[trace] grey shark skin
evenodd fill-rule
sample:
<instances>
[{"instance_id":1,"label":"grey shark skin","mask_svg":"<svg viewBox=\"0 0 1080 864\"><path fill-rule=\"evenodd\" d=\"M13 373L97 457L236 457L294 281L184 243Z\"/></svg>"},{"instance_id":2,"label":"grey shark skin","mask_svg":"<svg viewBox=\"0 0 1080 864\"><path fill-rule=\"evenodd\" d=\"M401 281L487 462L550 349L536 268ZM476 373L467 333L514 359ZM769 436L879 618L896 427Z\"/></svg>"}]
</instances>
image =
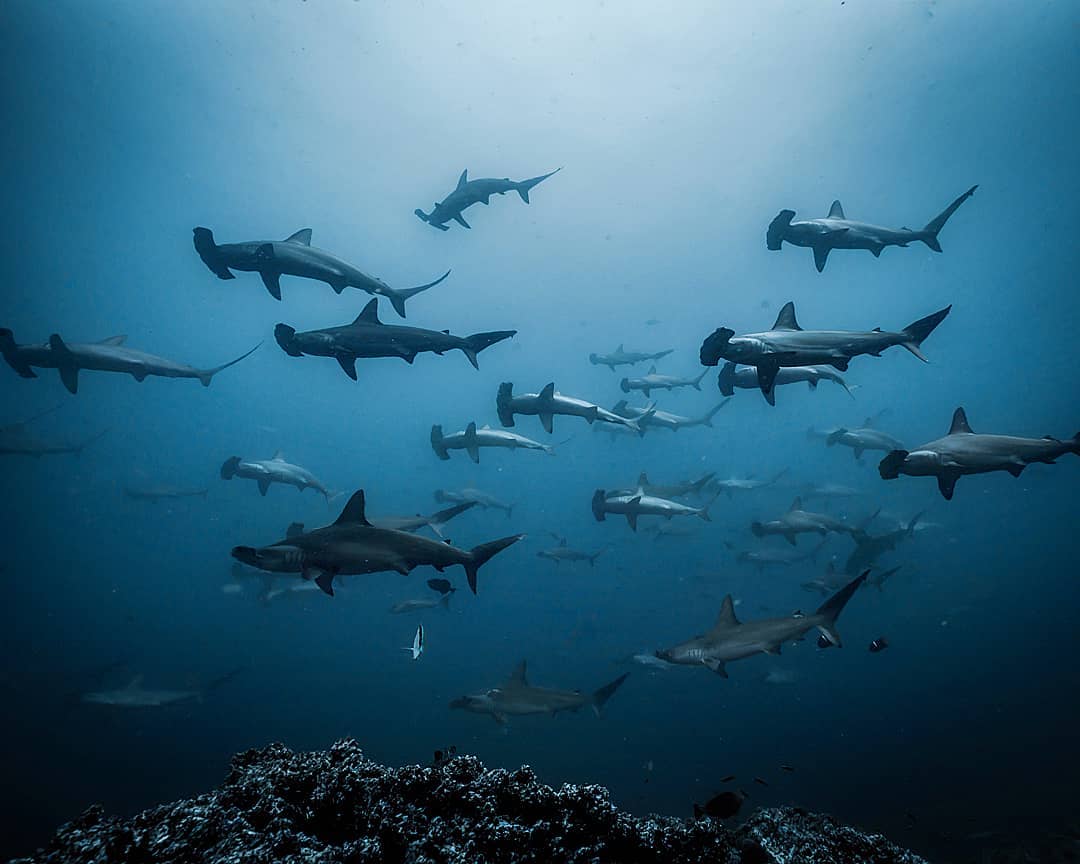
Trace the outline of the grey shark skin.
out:
<instances>
[{"instance_id":1,"label":"grey shark skin","mask_svg":"<svg viewBox=\"0 0 1080 864\"><path fill-rule=\"evenodd\" d=\"M735 491L752 491L773 486L788 473L788 469L784 468L772 477L767 479L759 479L752 476L743 478L733 477L717 480L713 480L708 484L707 489L725 493L730 499Z\"/></svg>"},{"instance_id":2,"label":"grey shark skin","mask_svg":"<svg viewBox=\"0 0 1080 864\"><path fill-rule=\"evenodd\" d=\"M477 502L470 501L453 506L429 515L373 517L369 520L376 527L411 532L427 527L439 537L443 538L443 529L450 520L476 506Z\"/></svg>"},{"instance_id":3,"label":"grey shark skin","mask_svg":"<svg viewBox=\"0 0 1080 864\"><path fill-rule=\"evenodd\" d=\"M210 229L198 227L193 230L195 248L206 266L222 280L235 279L232 270L259 273L268 292L277 300L281 300L280 277L285 274L325 282L339 295L346 287L353 287L370 294L386 297L400 316L406 317L405 302L412 297L437 285L447 278L451 271L429 283L408 289L393 289L380 279L371 276L330 253L311 246L311 228L301 229L283 241L250 241L228 244L217 244Z\"/></svg>"},{"instance_id":4,"label":"grey shark skin","mask_svg":"<svg viewBox=\"0 0 1080 864\"><path fill-rule=\"evenodd\" d=\"M654 365L645 376L637 378L623 378L620 382L620 387L625 394L634 391L642 391L647 399L651 396L651 391L661 389L671 391L683 387L692 387L700 392L700 383L708 372L706 368L698 377L683 377L658 374Z\"/></svg>"},{"instance_id":5,"label":"grey shark skin","mask_svg":"<svg viewBox=\"0 0 1080 864\"><path fill-rule=\"evenodd\" d=\"M650 482L646 472L642 471L639 475L636 486L631 488L606 491L608 497L633 494L639 489L645 492L645 494L662 498L678 498L688 496L692 494L699 495L706 489L715 476L713 472L708 472L695 481L687 481L671 484L658 484Z\"/></svg>"},{"instance_id":6,"label":"grey shark skin","mask_svg":"<svg viewBox=\"0 0 1080 864\"><path fill-rule=\"evenodd\" d=\"M905 525L882 534L872 535L862 528L852 532L851 537L855 545L844 565L844 573L851 575L873 567L881 556L893 551L903 542L912 538L923 513L919 512ZM873 520L872 516L867 525Z\"/></svg>"},{"instance_id":7,"label":"grey shark skin","mask_svg":"<svg viewBox=\"0 0 1080 864\"><path fill-rule=\"evenodd\" d=\"M829 254L833 249L857 249L868 250L877 258L887 246L907 247L911 242L920 241L935 252L942 252L937 236L950 217L977 189L977 184L957 198L941 213L920 230L912 230L907 228L891 229L846 219L840 200L834 201L826 218L794 221L795 211L783 209L769 226L767 233L767 248L772 251L780 251L783 242L813 250L815 265L819 273L823 271Z\"/></svg>"},{"instance_id":8,"label":"grey shark skin","mask_svg":"<svg viewBox=\"0 0 1080 864\"><path fill-rule=\"evenodd\" d=\"M637 420L642 429L653 428L667 429L672 431L699 426L713 427L712 420L716 413L728 403L729 399L724 399L701 417L693 418L683 416L664 411L656 410L654 406L643 408L629 406L625 400L619 401L612 409L613 413L630 419Z\"/></svg>"},{"instance_id":9,"label":"grey shark skin","mask_svg":"<svg viewBox=\"0 0 1080 864\"><path fill-rule=\"evenodd\" d=\"M794 303L789 301L782 308L771 330L738 336L729 328L718 328L704 341L699 352L702 365L715 366L722 359L740 364L756 367L760 389L770 405L775 404L774 386L780 368L816 365L828 365L842 372L847 370L850 360L864 354L878 356L890 347L902 346L926 363L920 345L949 314L951 305L912 323L901 331L840 331L804 330L797 322Z\"/></svg>"},{"instance_id":10,"label":"grey shark skin","mask_svg":"<svg viewBox=\"0 0 1080 864\"><path fill-rule=\"evenodd\" d=\"M592 693L533 686L529 684L526 674L526 662L522 661L507 680L499 687L477 694L467 695L454 700L450 704L451 709L460 709L473 713L490 715L499 725L505 725L509 716L547 715L553 717L562 711L577 711L584 707L590 707L598 717L606 703L627 678L629 673L625 673Z\"/></svg>"},{"instance_id":11,"label":"grey shark skin","mask_svg":"<svg viewBox=\"0 0 1080 864\"><path fill-rule=\"evenodd\" d=\"M572 563L582 561L588 561L591 566L595 566L596 559L604 552L603 548L594 553L589 553L569 547L567 538L554 535L559 542L557 546L537 552L537 557L553 561L558 565L562 562Z\"/></svg>"},{"instance_id":12,"label":"grey shark skin","mask_svg":"<svg viewBox=\"0 0 1080 864\"><path fill-rule=\"evenodd\" d=\"M507 517L511 516L515 505L505 503L489 493L473 488L466 488L459 490L452 490L436 489L433 494L437 503L464 503L468 502L475 503L483 509L496 509L504 511Z\"/></svg>"},{"instance_id":13,"label":"grey shark skin","mask_svg":"<svg viewBox=\"0 0 1080 864\"><path fill-rule=\"evenodd\" d=\"M637 420L624 417L581 399L564 395L555 391L553 382L549 383L538 393L513 394L513 383L505 382L500 385L497 395L497 412L503 427L514 427L516 414L538 416L546 432L553 433L553 417L557 415L582 417L590 424L597 421L625 427L640 435L645 433Z\"/></svg>"},{"instance_id":14,"label":"grey shark skin","mask_svg":"<svg viewBox=\"0 0 1080 864\"><path fill-rule=\"evenodd\" d=\"M828 447L840 445L852 448L855 460L861 460L863 453L868 450L875 450L888 453L893 450L903 449L903 442L873 427L873 418L867 418L862 427L851 429L844 427L838 427L826 436L825 441Z\"/></svg>"},{"instance_id":15,"label":"grey shark skin","mask_svg":"<svg viewBox=\"0 0 1080 864\"><path fill-rule=\"evenodd\" d=\"M420 328L384 324L378 319L377 300L372 299L364 308L358 317L349 325L299 332L287 325L280 323L275 326L275 338L281 348L290 356L299 357L307 355L335 358L347 376L357 381L355 365L357 358L399 357L411 365L419 353L430 352L441 356L449 350L461 350L475 369L479 369L477 356L480 351L517 334L514 330L477 333L466 337L453 336L447 331L437 331Z\"/></svg>"},{"instance_id":16,"label":"grey shark skin","mask_svg":"<svg viewBox=\"0 0 1080 864\"><path fill-rule=\"evenodd\" d=\"M750 563L755 565L760 573L767 566L782 566L786 567L809 560L816 561L818 555L827 541L825 537L815 547L804 553L798 553L793 550L781 548L769 548L744 551L739 553L736 560L742 563Z\"/></svg>"},{"instance_id":17,"label":"grey shark skin","mask_svg":"<svg viewBox=\"0 0 1080 864\"><path fill-rule=\"evenodd\" d=\"M308 470L300 466L286 462L283 452L279 451L269 460L256 460L246 461L237 456L230 457L221 467L220 475L223 480L230 480L235 477L256 480L261 495L265 496L271 484L276 483L293 486L301 492L310 487L325 496L328 504L333 494Z\"/></svg>"},{"instance_id":18,"label":"grey shark skin","mask_svg":"<svg viewBox=\"0 0 1080 864\"><path fill-rule=\"evenodd\" d=\"M964 410L960 407L955 410L948 435L923 445L910 452L902 449L893 450L879 463L879 474L884 479L895 479L901 474L912 476L933 476L937 478L940 492L947 501L952 499L956 483L960 476L1000 471L1006 471L1018 478L1028 465L1039 462L1052 465L1059 456L1069 453L1080 455L1080 433L1064 441L1048 436L1039 439L993 434L973 433Z\"/></svg>"},{"instance_id":19,"label":"grey shark skin","mask_svg":"<svg viewBox=\"0 0 1080 864\"><path fill-rule=\"evenodd\" d=\"M26 429L30 424L56 410L54 407L21 421L0 427L0 456L9 455L31 456L37 458L47 455L57 455L71 453L79 456L84 449L104 436L110 430L104 430L77 443L69 443L42 439Z\"/></svg>"},{"instance_id":20,"label":"grey shark skin","mask_svg":"<svg viewBox=\"0 0 1080 864\"><path fill-rule=\"evenodd\" d=\"M468 551L413 533L375 527L365 517L365 494L360 490L352 496L333 525L299 533L292 532L285 539L264 547L237 546L232 549L233 557L245 564L268 572L300 574L305 580L313 580L327 594L333 597L333 580L339 576L395 571L405 576L417 566L431 566L441 572L447 567L457 565L464 567L471 590L476 593L479 568L497 554L524 537L520 534L481 544Z\"/></svg>"},{"instance_id":21,"label":"grey shark skin","mask_svg":"<svg viewBox=\"0 0 1080 864\"><path fill-rule=\"evenodd\" d=\"M818 383L824 379L837 384L854 400L854 395L841 375L827 365L814 365L780 368L773 382L774 386L803 382L807 382L810 390L816 390ZM729 361L722 367L718 377L718 388L722 394L731 397L736 389L761 389L756 368L751 366L738 369L736 363Z\"/></svg>"},{"instance_id":22,"label":"grey shark skin","mask_svg":"<svg viewBox=\"0 0 1080 864\"><path fill-rule=\"evenodd\" d=\"M405 614L437 608L442 608L449 611L450 593L446 593L437 598L412 599L399 602L391 606L389 610L390 614Z\"/></svg>"},{"instance_id":23,"label":"grey shark skin","mask_svg":"<svg viewBox=\"0 0 1080 864\"><path fill-rule=\"evenodd\" d=\"M697 508L666 499L645 494L644 490L639 489L629 494L609 496L603 489L598 489L594 494L591 505L594 518L599 522L606 521L607 513L624 515L633 531L637 532L637 521L640 516L658 516L668 519L678 516L696 516L706 521L711 521L708 509L712 502Z\"/></svg>"},{"instance_id":24,"label":"grey shark skin","mask_svg":"<svg viewBox=\"0 0 1080 864\"><path fill-rule=\"evenodd\" d=\"M804 487L800 496L805 499L818 498L837 500L860 496L862 492L858 489L840 484L830 483L822 484L809 484Z\"/></svg>"},{"instance_id":25,"label":"grey shark skin","mask_svg":"<svg viewBox=\"0 0 1080 864\"><path fill-rule=\"evenodd\" d=\"M46 368L58 370L62 383L71 394L78 392L78 374L82 369L129 374L140 383L148 376L197 379L207 388L216 374L240 362L260 347L261 343L235 359L214 368L201 369L141 351L123 347L127 336L119 335L94 343L67 343L54 333L46 344L16 344L11 330L4 328L0 330L0 352L11 367L23 378L36 378L35 368Z\"/></svg>"},{"instance_id":26,"label":"grey shark skin","mask_svg":"<svg viewBox=\"0 0 1080 864\"><path fill-rule=\"evenodd\" d=\"M468 169L462 172L455 190L440 202L434 204L430 214L418 208L413 213L429 225L443 231L449 230L448 222L455 221L465 229L471 228L462 215L465 209L477 203L488 205L491 194L503 195L508 192L517 192L524 203L530 204L529 191L541 182L562 170L561 167L554 171L522 181L514 181L507 178L480 178L472 181L468 180Z\"/></svg>"},{"instance_id":27,"label":"grey shark skin","mask_svg":"<svg viewBox=\"0 0 1080 864\"><path fill-rule=\"evenodd\" d=\"M699 536L699 532L688 526L671 521L664 521L647 527L643 531L655 534L654 540L659 541L665 538L691 538Z\"/></svg>"},{"instance_id":28,"label":"grey shark skin","mask_svg":"<svg viewBox=\"0 0 1080 864\"><path fill-rule=\"evenodd\" d=\"M779 655L784 643L803 639L806 633L817 628L832 646L841 646L841 639L835 628L836 620L851 597L866 579L868 573L863 573L841 589L812 614L741 622L736 618L731 594L724 597L717 621L710 631L667 649L656 651L656 657L669 663L693 666L704 666L727 679L725 664L761 653Z\"/></svg>"},{"instance_id":29,"label":"grey shark skin","mask_svg":"<svg viewBox=\"0 0 1080 864\"><path fill-rule=\"evenodd\" d=\"M167 484L156 484L140 486L125 485L123 490L126 497L137 500L173 500L191 497L200 497L204 499L208 496L208 488L200 488L180 487Z\"/></svg>"},{"instance_id":30,"label":"grey shark skin","mask_svg":"<svg viewBox=\"0 0 1080 864\"><path fill-rule=\"evenodd\" d=\"M614 352L607 354L590 353L589 360L592 365L606 365L614 372L617 366L624 365L633 365L639 362L651 360L658 360L672 353L675 349L669 349L654 353L626 351L621 343Z\"/></svg>"},{"instance_id":31,"label":"grey shark skin","mask_svg":"<svg viewBox=\"0 0 1080 864\"><path fill-rule=\"evenodd\" d=\"M836 533L852 533L853 527L826 514L814 513L803 510L801 498L796 497L792 503L788 512L778 519L765 522L754 521L750 528L757 538L773 535L783 536L791 546L796 545L798 533L814 533L824 536L831 532Z\"/></svg>"},{"instance_id":32,"label":"grey shark skin","mask_svg":"<svg viewBox=\"0 0 1080 864\"><path fill-rule=\"evenodd\" d=\"M464 430L445 435L441 425L433 425L430 438L432 447L439 459L445 461L449 459L449 450L465 449L473 463L479 463L479 448L494 448L538 450L554 456L554 448L517 434L493 429L487 425L477 428L475 422L470 422Z\"/></svg>"},{"instance_id":33,"label":"grey shark skin","mask_svg":"<svg viewBox=\"0 0 1080 864\"><path fill-rule=\"evenodd\" d=\"M146 689L142 686L143 676L137 674L126 687L110 690L89 692L82 695L81 701L85 703L124 709L152 708L201 701L205 695L231 680L240 670L235 670L207 684L205 688L198 690L158 690Z\"/></svg>"}]
</instances>

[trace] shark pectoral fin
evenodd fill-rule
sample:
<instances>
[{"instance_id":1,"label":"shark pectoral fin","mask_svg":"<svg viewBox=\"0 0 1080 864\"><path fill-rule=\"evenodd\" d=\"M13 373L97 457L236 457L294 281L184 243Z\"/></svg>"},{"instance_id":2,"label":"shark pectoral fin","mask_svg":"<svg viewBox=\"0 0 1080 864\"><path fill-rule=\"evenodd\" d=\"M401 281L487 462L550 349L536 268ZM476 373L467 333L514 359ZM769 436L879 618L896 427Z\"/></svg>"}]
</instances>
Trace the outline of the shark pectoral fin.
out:
<instances>
[{"instance_id":1,"label":"shark pectoral fin","mask_svg":"<svg viewBox=\"0 0 1080 864\"><path fill-rule=\"evenodd\" d=\"M72 364L65 364L58 367L58 371L62 382L67 390L72 394L76 394L78 390L78 367Z\"/></svg>"},{"instance_id":2,"label":"shark pectoral fin","mask_svg":"<svg viewBox=\"0 0 1080 864\"><path fill-rule=\"evenodd\" d=\"M347 286L347 281L344 275L340 274L334 274L331 278L327 279L327 283L335 293L340 295Z\"/></svg>"},{"instance_id":3,"label":"shark pectoral fin","mask_svg":"<svg viewBox=\"0 0 1080 864\"><path fill-rule=\"evenodd\" d=\"M508 719L505 714L495 711L491 715L497 724L501 726L506 726L508 723Z\"/></svg>"},{"instance_id":4,"label":"shark pectoral fin","mask_svg":"<svg viewBox=\"0 0 1080 864\"><path fill-rule=\"evenodd\" d=\"M759 386L764 396L771 406L775 404L775 398L774 394L775 380L778 374L780 367L778 362L774 360L766 360L756 366Z\"/></svg>"},{"instance_id":5,"label":"shark pectoral fin","mask_svg":"<svg viewBox=\"0 0 1080 864\"><path fill-rule=\"evenodd\" d=\"M952 500L956 483L960 476L958 472L949 471L937 476L939 491L946 500Z\"/></svg>"},{"instance_id":6,"label":"shark pectoral fin","mask_svg":"<svg viewBox=\"0 0 1080 864\"><path fill-rule=\"evenodd\" d=\"M707 659L702 661L704 666L705 666L723 678L727 679L729 677L727 673L723 662L716 659Z\"/></svg>"},{"instance_id":7,"label":"shark pectoral fin","mask_svg":"<svg viewBox=\"0 0 1080 864\"><path fill-rule=\"evenodd\" d=\"M629 512L625 514L629 525L634 532L638 531L637 530L637 520L638 514L635 512Z\"/></svg>"},{"instance_id":8,"label":"shark pectoral fin","mask_svg":"<svg viewBox=\"0 0 1080 864\"><path fill-rule=\"evenodd\" d=\"M479 464L479 450L477 445L474 442L472 445L466 447L467 452L470 458L474 463Z\"/></svg>"},{"instance_id":9,"label":"shark pectoral fin","mask_svg":"<svg viewBox=\"0 0 1080 864\"><path fill-rule=\"evenodd\" d=\"M340 354L335 357L342 369L348 377L355 381L357 380L357 375L355 367L356 355L344 355Z\"/></svg>"},{"instance_id":10,"label":"shark pectoral fin","mask_svg":"<svg viewBox=\"0 0 1080 864\"><path fill-rule=\"evenodd\" d=\"M770 655L777 656L781 655L782 643L778 642L768 645L762 648L763 653Z\"/></svg>"},{"instance_id":11,"label":"shark pectoral fin","mask_svg":"<svg viewBox=\"0 0 1080 864\"><path fill-rule=\"evenodd\" d=\"M260 493L263 497L266 495L269 489L271 484L271 480L267 478L259 478L257 482Z\"/></svg>"},{"instance_id":12,"label":"shark pectoral fin","mask_svg":"<svg viewBox=\"0 0 1080 864\"><path fill-rule=\"evenodd\" d=\"M551 434L553 431L553 415L549 413L540 413L539 416L543 427L547 433Z\"/></svg>"},{"instance_id":13,"label":"shark pectoral fin","mask_svg":"<svg viewBox=\"0 0 1080 864\"><path fill-rule=\"evenodd\" d=\"M795 534L791 532L784 534L785 538L790 545L795 546L797 545L797 539Z\"/></svg>"},{"instance_id":14,"label":"shark pectoral fin","mask_svg":"<svg viewBox=\"0 0 1080 864\"><path fill-rule=\"evenodd\" d=\"M333 572L314 567L304 568L302 575L306 580L314 580L315 584L325 593L330 596L334 596L333 585L334 576Z\"/></svg>"},{"instance_id":15,"label":"shark pectoral fin","mask_svg":"<svg viewBox=\"0 0 1080 864\"><path fill-rule=\"evenodd\" d=\"M850 359L849 357L835 358L830 363L833 367L842 372L846 372L848 370Z\"/></svg>"},{"instance_id":16,"label":"shark pectoral fin","mask_svg":"<svg viewBox=\"0 0 1080 864\"><path fill-rule=\"evenodd\" d=\"M266 288L274 299L281 301L282 297L280 283L280 273L265 269L260 271L260 275Z\"/></svg>"},{"instance_id":17,"label":"shark pectoral fin","mask_svg":"<svg viewBox=\"0 0 1080 864\"><path fill-rule=\"evenodd\" d=\"M1018 461L1005 466L1005 470L1015 478L1019 478L1026 467L1026 463Z\"/></svg>"},{"instance_id":18,"label":"shark pectoral fin","mask_svg":"<svg viewBox=\"0 0 1080 864\"><path fill-rule=\"evenodd\" d=\"M471 226L468 224L460 213L458 213L452 218L457 222L463 227L467 229L471 229Z\"/></svg>"},{"instance_id":19,"label":"shark pectoral fin","mask_svg":"<svg viewBox=\"0 0 1080 864\"><path fill-rule=\"evenodd\" d=\"M819 273L823 271L826 265L828 256L830 251L830 246L813 246L814 263L816 268Z\"/></svg>"}]
</instances>

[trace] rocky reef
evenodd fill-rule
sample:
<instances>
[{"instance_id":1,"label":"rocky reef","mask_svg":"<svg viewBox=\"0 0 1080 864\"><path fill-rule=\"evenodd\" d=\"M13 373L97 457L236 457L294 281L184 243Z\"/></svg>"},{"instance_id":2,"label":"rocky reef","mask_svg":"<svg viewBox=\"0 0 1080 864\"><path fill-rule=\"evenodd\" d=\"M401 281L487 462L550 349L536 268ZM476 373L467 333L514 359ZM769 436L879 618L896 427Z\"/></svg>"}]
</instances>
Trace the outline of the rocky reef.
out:
<instances>
[{"instance_id":1,"label":"rocky reef","mask_svg":"<svg viewBox=\"0 0 1080 864\"><path fill-rule=\"evenodd\" d=\"M603 786L566 785L557 790L538 782L531 768L486 770L476 757L454 756L431 765L388 768L365 758L356 741L342 740L325 752L294 753L279 743L236 755L223 786L207 794L147 810L127 820L106 816L100 807L92 807L59 830L49 844L24 862L155 862L268 862L459 864L626 862L636 864L923 864L924 860L884 839L795 808L760 809L737 827L706 819L692 821L656 816L640 818L616 810Z\"/></svg>"}]
</instances>

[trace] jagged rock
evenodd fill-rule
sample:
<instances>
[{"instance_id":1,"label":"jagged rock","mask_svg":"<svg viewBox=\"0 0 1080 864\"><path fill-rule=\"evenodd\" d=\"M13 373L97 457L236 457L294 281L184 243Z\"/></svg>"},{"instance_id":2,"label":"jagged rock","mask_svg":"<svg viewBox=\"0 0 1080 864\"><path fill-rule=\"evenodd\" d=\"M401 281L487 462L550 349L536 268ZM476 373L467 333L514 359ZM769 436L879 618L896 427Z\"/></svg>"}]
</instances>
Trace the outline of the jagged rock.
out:
<instances>
[{"instance_id":1,"label":"jagged rock","mask_svg":"<svg viewBox=\"0 0 1080 864\"><path fill-rule=\"evenodd\" d=\"M476 757L458 756L435 765L388 768L366 759L355 740L342 740L325 752L295 753L280 744L236 755L223 786L208 794L147 810L128 820L106 816L100 807L92 807L59 830L48 846L23 862L125 864L318 862L322 864L557 864L821 864L925 864L924 860L881 837L844 826L827 817L788 808L763 809L735 828L709 820L690 821L658 816L639 818L616 810L603 786L566 784L559 791L538 782L531 768L486 770Z\"/></svg>"}]
</instances>

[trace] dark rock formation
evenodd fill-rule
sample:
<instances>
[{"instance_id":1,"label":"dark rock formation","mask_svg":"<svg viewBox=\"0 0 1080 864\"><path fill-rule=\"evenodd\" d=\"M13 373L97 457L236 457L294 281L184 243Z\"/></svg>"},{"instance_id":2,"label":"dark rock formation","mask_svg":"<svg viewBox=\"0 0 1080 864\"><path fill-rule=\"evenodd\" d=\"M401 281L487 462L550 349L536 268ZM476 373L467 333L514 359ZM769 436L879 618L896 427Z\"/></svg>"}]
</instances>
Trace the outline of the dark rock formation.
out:
<instances>
[{"instance_id":1,"label":"dark rock formation","mask_svg":"<svg viewBox=\"0 0 1080 864\"><path fill-rule=\"evenodd\" d=\"M26 861L170 864L174 862L320 862L438 864L557 864L613 862L647 864L925 864L924 860L891 844L884 838L841 825L828 818L786 808L760 811L733 829L708 819L689 821L666 817L638 818L615 809L604 787L565 785L558 791L538 782L531 768L488 770L473 756L453 757L431 767L413 766L391 769L365 759L357 742L344 739L325 752L295 753L278 744L236 755L225 783L212 793L145 811L128 821L106 816L95 806L59 830L48 846Z\"/></svg>"}]
</instances>

